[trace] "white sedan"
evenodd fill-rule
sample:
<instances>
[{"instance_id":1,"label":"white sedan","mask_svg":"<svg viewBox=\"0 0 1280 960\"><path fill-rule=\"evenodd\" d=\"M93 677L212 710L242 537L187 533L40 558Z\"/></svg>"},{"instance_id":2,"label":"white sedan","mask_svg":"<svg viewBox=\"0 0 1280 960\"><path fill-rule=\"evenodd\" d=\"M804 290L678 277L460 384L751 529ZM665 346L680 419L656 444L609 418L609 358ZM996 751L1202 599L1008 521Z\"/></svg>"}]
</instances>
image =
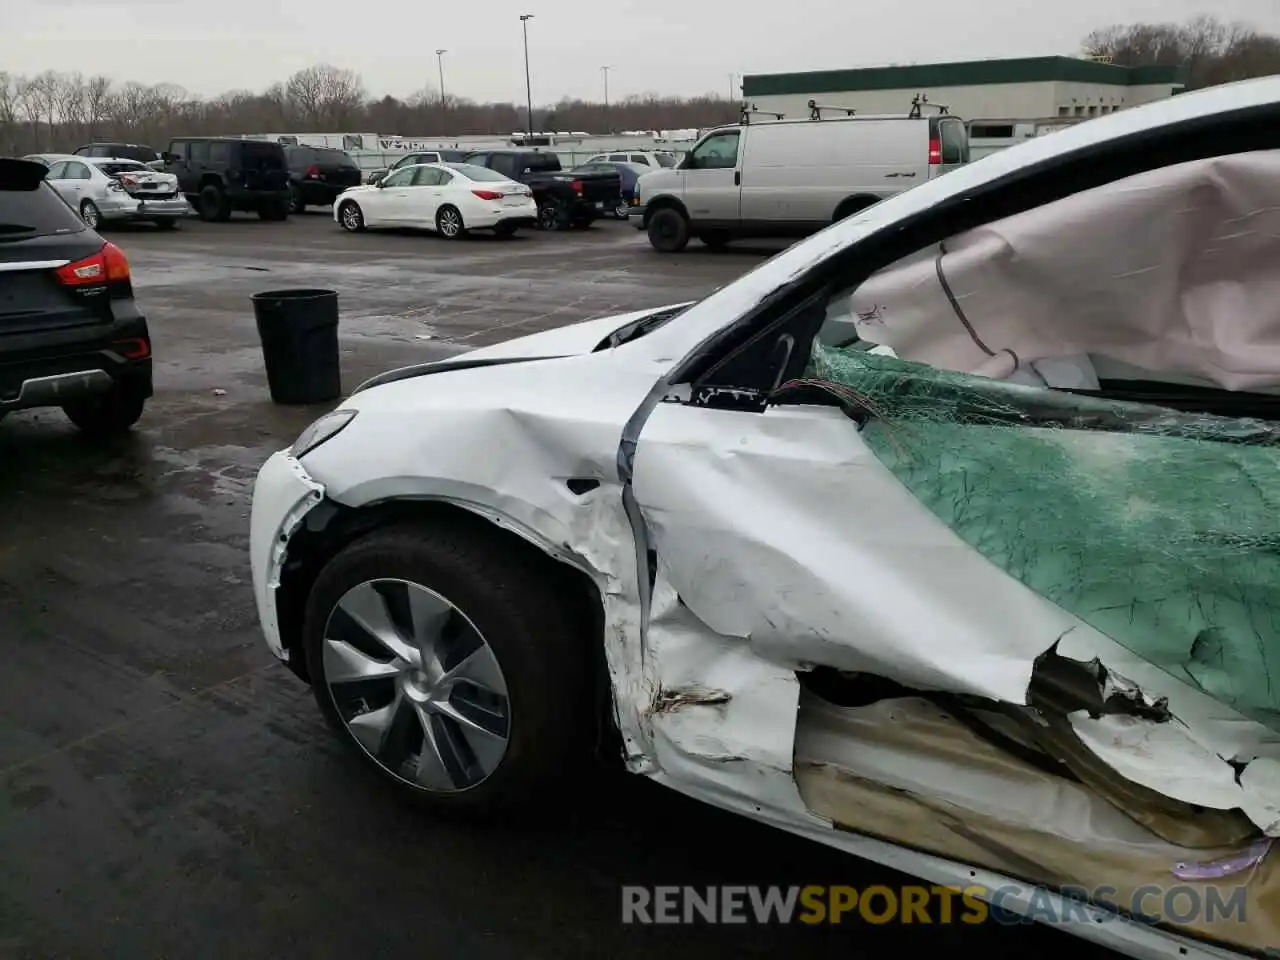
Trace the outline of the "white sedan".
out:
<instances>
[{"instance_id":1,"label":"white sedan","mask_svg":"<svg viewBox=\"0 0 1280 960\"><path fill-rule=\"evenodd\" d=\"M254 491L250 545L256 601L268 648L309 684L329 725L368 770L429 807L504 815L558 809L599 752L687 795L923 878L901 894L906 924L926 901L949 919L952 891L963 892L967 923L995 907L1057 925L1142 960L1261 956L1280 938L1280 422L1280 76L1209 88L1091 120L1011 147L881 202L799 243L700 301L601 318L377 376L263 466ZM900 896L879 887L884 899L855 897L864 923L889 919Z\"/></svg>"},{"instance_id":2,"label":"white sedan","mask_svg":"<svg viewBox=\"0 0 1280 960\"><path fill-rule=\"evenodd\" d=\"M141 162L123 158L95 158L73 156L60 159L50 157L46 180L71 207L78 212L90 228L97 229L105 222L150 221L160 228L171 228L192 212L184 195L179 191L177 177L172 174L154 171Z\"/></svg>"},{"instance_id":3,"label":"white sedan","mask_svg":"<svg viewBox=\"0 0 1280 960\"><path fill-rule=\"evenodd\" d=\"M376 183L351 188L340 195L334 206L334 219L346 230L355 232L374 227L401 227L430 229L447 239L457 239L473 230L492 230L497 236L510 237L519 226L534 226L537 220L537 207L529 188L487 168L463 163L428 163L403 167Z\"/></svg>"}]
</instances>

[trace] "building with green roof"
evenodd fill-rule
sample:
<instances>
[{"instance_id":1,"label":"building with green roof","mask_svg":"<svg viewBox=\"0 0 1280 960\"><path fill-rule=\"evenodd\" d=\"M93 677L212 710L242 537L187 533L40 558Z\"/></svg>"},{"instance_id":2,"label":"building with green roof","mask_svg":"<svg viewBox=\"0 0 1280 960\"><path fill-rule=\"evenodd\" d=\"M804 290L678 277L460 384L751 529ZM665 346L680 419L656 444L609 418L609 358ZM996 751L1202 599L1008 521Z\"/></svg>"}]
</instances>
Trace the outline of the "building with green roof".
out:
<instances>
[{"instance_id":1,"label":"building with green roof","mask_svg":"<svg viewBox=\"0 0 1280 960\"><path fill-rule=\"evenodd\" d=\"M1183 70L1178 67L1127 67L1099 60L1062 56L883 66L797 73L745 75L742 90L745 101L760 111L798 119L809 115L811 99L820 105L853 109L862 114L907 113L915 96L921 95L972 123L1059 118L1085 118L1172 96L1184 88Z\"/></svg>"}]
</instances>

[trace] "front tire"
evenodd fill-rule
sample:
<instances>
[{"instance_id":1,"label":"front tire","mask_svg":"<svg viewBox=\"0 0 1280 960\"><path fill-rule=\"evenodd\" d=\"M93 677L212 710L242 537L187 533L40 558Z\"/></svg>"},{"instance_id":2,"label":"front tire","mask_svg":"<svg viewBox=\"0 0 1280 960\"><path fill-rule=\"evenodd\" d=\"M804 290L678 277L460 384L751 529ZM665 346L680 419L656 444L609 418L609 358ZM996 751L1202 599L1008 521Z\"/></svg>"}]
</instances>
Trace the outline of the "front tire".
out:
<instances>
[{"instance_id":1,"label":"front tire","mask_svg":"<svg viewBox=\"0 0 1280 960\"><path fill-rule=\"evenodd\" d=\"M145 406L145 399L142 390L118 383L107 392L67 403L62 408L66 416L85 435L95 439L111 437L126 433L139 421Z\"/></svg>"},{"instance_id":2,"label":"front tire","mask_svg":"<svg viewBox=\"0 0 1280 960\"><path fill-rule=\"evenodd\" d=\"M522 811L542 800L552 801L588 763L592 712L590 656L573 616L550 586L538 560L506 543L501 534L474 521L450 519L432 522L410 522L374 531L340 551L322 570L307 600L303 635L308 671L319 706L329 724L362 761L405 794L437 810L484 815Z\"/></svg>"},{"instance_id":3,"label":"front tire","mask_svg":"<svg viewBox=\"0 0 1280 960\"><path fill-rule=\"evenodd\" d=\"M461 213L457 208L451 205L445 205L438 210L436 218L436 229L438 234L448 240L457 240L465 236L466 230Z\"/></svg>"},{"instance_id":4,"label":"front tire","mask_svg":"<svg viewBox=\"0 0 1280 960\"><path fill-rule=\"evenodd\" d=\"M343 229L352 232L361 232L366 229L362 211L354 201L349 200L342 203L339 209L339 222Z\"/></svg>"},{"instance_id":5,"label":"front tire","mask_svg":"<svg viewBox=\"0 0 1280 960\"><path fill-rule=\"evenodd\" d=\"M663 253L678 253L686 248L689 238L689 224L686 218L676 209L665 207L654 212L650 218L647 230L651 246L656 250Z\"/></svg>"},{"instance_id":6,"label":"front tire","mask_svg":"<svg viewBox=\"0 0 1280 960\"><path fill-rule=\"evenodd\" d=\"M210 184L201 189L199 195L198 213L201 219L207 222L224 222L230 219L231 212L230 204L221 188L215 184Z\"/></svg>"}]
</instances>

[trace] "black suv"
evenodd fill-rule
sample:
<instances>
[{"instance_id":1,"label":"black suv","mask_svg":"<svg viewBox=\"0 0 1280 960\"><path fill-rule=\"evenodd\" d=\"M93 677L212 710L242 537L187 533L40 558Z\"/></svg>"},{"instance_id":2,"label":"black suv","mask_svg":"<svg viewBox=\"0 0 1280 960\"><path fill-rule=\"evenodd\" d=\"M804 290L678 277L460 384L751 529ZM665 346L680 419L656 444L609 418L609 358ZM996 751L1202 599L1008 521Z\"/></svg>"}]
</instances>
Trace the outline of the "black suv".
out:
<instances>
[{"instance_id":1,"label":"black suv","mask_svg":"<svg viewBox=\"0 0 1280 960\"><path fill-rule=\"evenodd\" d=\"M151 342L147 323L134 299L128 261L120 250L88 227L45 181L46 167L29 161L0 159L0 417L16 409L59 406L84 433L106 436L127 431L139 419L152 392Z\"/></svg>"},{"instance_id":2,"label":"black suv","mask_svg":"<svg viewBox=\"0 0 1280 960\"><path fill-rule=\"evenodd\" d=\"M233 210L256 212L264 220L284 220L288 217L290 188L284 147L274 142L228 138L191 137L171 140L161 170L177 175L180 189L194 205L201 219L208 221L227 221Z\"/></svg>"},{"instance_id":3,"label":"black suv","mask_svg":"<svg viewBox=\"0 0 1280 960\"><path fill-rule=\"evenodd\" d=\"M308 205L332 205L337 196L347 189L361 184L362 176L359 166L343 150L305 146L285 146L290 183L290 210L295 213L303 213Z\"/></svg>"},{"instance_id":4,"label":"black suv","mask_svg":"<svg viewBox=\"0 0 1280 960\"><path fill-rule=\"evenodd\" d=\"M99 158L129 159L146 164L154 164L162 159L159 153L153 148L147 145L116 142L97 141L78 147L73 154L77 156Z\"/></svg>"}]
</instances>

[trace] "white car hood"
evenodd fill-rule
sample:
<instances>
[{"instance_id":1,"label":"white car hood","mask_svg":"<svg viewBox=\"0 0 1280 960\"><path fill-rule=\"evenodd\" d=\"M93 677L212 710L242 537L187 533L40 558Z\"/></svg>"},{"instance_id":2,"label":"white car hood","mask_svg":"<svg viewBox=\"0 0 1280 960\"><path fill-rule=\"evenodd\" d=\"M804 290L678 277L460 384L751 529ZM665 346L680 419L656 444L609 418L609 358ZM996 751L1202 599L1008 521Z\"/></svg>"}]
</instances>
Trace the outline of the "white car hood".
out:
<instances>
[{"instance_id":1,"label":"white car hood","mask_svg":"<svg viewBox=\"0 0 1280 960\"><path fill-rule=\"evenodd\" d=\"M464 355L468 359L542 358L578 355L591 352L612 333L633 322L650 315L688 305L686 303L669 305L589 320L528 335L490 346L469 351Z\"/></svg>"}]
</instances>

